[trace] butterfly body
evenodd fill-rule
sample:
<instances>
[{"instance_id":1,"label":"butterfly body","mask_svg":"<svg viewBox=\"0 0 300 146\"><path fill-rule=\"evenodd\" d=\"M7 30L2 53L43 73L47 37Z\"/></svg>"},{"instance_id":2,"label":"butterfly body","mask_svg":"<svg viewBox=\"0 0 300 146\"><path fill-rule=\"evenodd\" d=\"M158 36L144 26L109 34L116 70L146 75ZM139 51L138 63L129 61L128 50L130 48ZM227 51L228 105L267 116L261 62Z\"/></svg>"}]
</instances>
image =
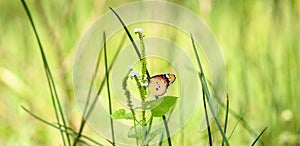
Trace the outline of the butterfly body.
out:
<instances>
[{"instance_id":1,"label":"butterfly body","mask_svg":"<svg viewBox=\"0 0 300 146\"><path fill-rule=\"evenodd\" d=\"M157 97L164 95L166 93L169 86L170 85L175 81L176 77L174 74L163 74L159 75L156 75L150 78L149 81L149 88L152 93Z\"/></svg>"}]
</instances>

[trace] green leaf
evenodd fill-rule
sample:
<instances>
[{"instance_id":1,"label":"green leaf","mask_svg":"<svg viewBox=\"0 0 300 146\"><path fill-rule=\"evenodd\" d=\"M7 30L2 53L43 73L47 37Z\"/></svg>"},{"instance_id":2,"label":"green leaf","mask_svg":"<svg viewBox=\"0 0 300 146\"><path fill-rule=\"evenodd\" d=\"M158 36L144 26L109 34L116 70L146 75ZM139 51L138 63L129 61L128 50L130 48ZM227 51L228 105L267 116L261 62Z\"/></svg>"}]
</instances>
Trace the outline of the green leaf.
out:
<instances>
[{"instance_id":1,"label":"green leaf","mask_svg":"<svg viewBox=\"0 0 300 146\"><path fill-rule=\"evenodd\" d=\"M143 110L149 110L150 108L150 110L154 108L155 108L160 105L163 100L163 98L158 98L160 99L157 99L149 101L145 101L144 103L144 107L145 109Z\"/></svg>"},{"instance_id":2,"label":"green leaf","mask_svg":"<svg viewBox=\"0 0 300 146\"><path fill-rule=\"evenodd\" d=\"M152 116L155 117L160 117L166 114L170 109L176 102L178 97L172 96L166 96L161 98L160 99L162 100L158 106L157 106L152 109L151 110Z\"/></svg>"},{"instance_id":3,"label":"green leaf","mask_svg":"<svg viewBox=\"0 0 300 146\"><path fill-rule=\"evenodd\" d=\"M116 111L112 114L112 117L115 119L121 119L132 120L133 118L133 117L132 113L128 112L130 113L126 113L125 110L126 109L120 109Z\"/></svg>"}]
</instances>

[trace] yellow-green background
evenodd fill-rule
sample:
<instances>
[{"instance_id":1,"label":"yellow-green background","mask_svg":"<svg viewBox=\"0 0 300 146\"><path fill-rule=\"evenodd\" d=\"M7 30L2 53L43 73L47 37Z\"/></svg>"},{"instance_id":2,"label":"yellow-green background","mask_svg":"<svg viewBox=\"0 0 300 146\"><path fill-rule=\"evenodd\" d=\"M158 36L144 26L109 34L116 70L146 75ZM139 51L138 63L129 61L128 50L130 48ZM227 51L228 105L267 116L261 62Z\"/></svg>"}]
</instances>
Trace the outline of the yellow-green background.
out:
<instances>
[{"instance_id":1,"label":"yellow-green background","mask_svg":"<svg viewBox=\"0 0 300 146\"><path fill-rule=\"evenodd\" d=\"M171 1L188 8L201 17L211 29L214 34L224 55L226 67L226 87L230 100L230 108L242 116L249 125L258 133L266 126L269 126L261 139L264 145L300 145L300 118L299 114L300 92L299 76L300 72L299 66L300 60L300 32L299 28L300 0L239 0L192 0L184 1ZM0 145L58 145L62 143L58 131L37 121L22 110L21 105L27 107L35 113L50 121L55 122L54 111L51 105L50 95L37 43L27 17L19 0L0 0ZM76 107L68 105L73 99L71 74L76 45L88 27L98 18L108 10L108 6L115 7L131 1L111 0L107 1L97 0L92 1L52 0L28 0L27 3L31 11L44 47L66 111L69 121L74 127L78 127L80 120L80 115ZM185 130L173 138L174 145L207 145L206 131L192 130ZM233 145L250 145L255 138L239 123L229 141ZM85 133L97 139L104 144L109 144L87 127ZM228 130L230 133L238 120L229 115L229 123ZM221 138L216 129L213 125L214 142L219 145ZM191 123L188 127L198 127L199 123ZM224 118L224 112L220 112L220 118Z\"/></svg>"}]
</instances>

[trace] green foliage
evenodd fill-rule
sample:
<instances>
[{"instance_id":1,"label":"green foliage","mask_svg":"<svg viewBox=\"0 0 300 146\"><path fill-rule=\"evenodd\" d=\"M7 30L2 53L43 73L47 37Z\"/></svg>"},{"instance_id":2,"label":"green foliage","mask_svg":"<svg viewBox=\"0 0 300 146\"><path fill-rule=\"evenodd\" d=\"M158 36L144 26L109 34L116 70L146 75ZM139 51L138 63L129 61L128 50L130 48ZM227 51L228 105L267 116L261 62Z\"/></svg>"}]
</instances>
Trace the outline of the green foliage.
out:
<instances>
[{"instance_id":1,"label":"green foliage","mask_svg":"<svg viewBox=\"0 0 300 146\"><path fill-rule=\"evenodd\" d=\"M166 114L171 108L172 107L173 107L176 102L178 98L179 97L171 96L167 96L163 97L159 99L156 100L160 100L158 102L154 101L155 102L150 102L149 107L153 106L155 107L151 109L152 116L155 117L160 117ZM156 104L159 103L158 105Z\"/></svg>"},{"instance_id":2,"label":"green foliage","mask_svg":"<svg viewBox=\"0 0 300 146\"><path fill-rule=\"evenodd\" d=\"M127 113L126 114L125 109L120 109L116 111L112 114L112 117L115 119L120 119L133 120L134 118L133 119L133 114L131 113Z\"/></svg>"}]
</instances>

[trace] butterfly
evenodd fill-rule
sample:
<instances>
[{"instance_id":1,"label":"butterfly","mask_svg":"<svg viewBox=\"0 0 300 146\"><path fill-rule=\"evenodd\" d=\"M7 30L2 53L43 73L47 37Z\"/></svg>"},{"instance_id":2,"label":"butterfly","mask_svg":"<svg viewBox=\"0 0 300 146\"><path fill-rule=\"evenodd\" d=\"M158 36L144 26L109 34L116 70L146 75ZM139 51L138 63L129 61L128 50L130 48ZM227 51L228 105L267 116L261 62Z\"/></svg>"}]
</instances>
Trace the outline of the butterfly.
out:
<instances>
[{"instance_id":1,"label":"butterfly","mask_svg":"<svg viewBox=\"0 0 300 146\"><path fill-rule=\"evenodd\" d=\"M159 74L161 75L156 75L150 78L149 81L149 88L152 93L157 97L164 95L166 93L169 86L170 85L175 81L176 77L174 74Z\"/></svg>"}]
</instances>

